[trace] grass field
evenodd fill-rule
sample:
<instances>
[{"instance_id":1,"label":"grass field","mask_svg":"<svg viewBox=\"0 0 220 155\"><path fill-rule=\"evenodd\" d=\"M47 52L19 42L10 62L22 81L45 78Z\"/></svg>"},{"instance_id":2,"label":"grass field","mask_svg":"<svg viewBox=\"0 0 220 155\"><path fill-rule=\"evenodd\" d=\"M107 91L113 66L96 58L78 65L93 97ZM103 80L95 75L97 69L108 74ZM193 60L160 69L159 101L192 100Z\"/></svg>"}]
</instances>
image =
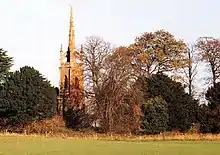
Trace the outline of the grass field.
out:
<instances>
[{"instance_id":1,"label":"grass field","mask_svg":"<svg viewBox=\"0 0 220 155\"><path fill-rule=\"evenodd\" d=\"M0 136L0 155L220 155L220 141L159 141L137 142L114 141L94 140L88 140L84 139L78 140L71 139L53 138L38 137L28 136L1 135Z\"/></svg>"}]
</instances>

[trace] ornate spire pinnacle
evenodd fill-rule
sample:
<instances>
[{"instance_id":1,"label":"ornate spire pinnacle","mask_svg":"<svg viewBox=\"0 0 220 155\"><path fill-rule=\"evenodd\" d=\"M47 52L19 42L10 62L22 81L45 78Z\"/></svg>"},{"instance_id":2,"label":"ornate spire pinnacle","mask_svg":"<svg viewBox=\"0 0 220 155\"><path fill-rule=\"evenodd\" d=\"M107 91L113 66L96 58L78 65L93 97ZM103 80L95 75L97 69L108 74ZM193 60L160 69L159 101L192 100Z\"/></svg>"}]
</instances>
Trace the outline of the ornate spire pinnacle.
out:
<instances>
[{"instance_id":1,"label":"ornate spire pinnacle","mask_svg":"<svg viewBox=\"0 0 220 155\"><path fill-rule=\"evenodd\" d=\"M70 50L70 52L74 52L75 46L75 39L74 30L73 15L72 10L72 6L70 6L70 16L69 31L69 41L68 46Z\"/></svg>"},{"instance_id":2,"label":"ornate spire pinnacle","mask_svg":"<svg viewBox=\"0 0 220 155\"><path fill-rule=\"evenodd\" d=\"M61 43L60 52L64 51L62 49L62 45Z\"/></svg>"},{"instance_id":3,"label":"ornate spire pinnacle","mask_svg":"<svg viewBox=\"0 0 220 155\"><path fill-rule=\"evenodd\" d=\"M63 63L62 65L63 58L63 54L62 45L61 43L60 52L60 67L62 67Z\"/></svg>"},{"instance_id":4,"label":"ornate spire pinnacle","mask_svg":"<svg viewBox=\"0 0 220 155\"><path fill-rule=\"evenodd\" d=\"M81 44L81 48L80 51L82 54L83 50L83 44Z\"/></svg>"}]
</instances>

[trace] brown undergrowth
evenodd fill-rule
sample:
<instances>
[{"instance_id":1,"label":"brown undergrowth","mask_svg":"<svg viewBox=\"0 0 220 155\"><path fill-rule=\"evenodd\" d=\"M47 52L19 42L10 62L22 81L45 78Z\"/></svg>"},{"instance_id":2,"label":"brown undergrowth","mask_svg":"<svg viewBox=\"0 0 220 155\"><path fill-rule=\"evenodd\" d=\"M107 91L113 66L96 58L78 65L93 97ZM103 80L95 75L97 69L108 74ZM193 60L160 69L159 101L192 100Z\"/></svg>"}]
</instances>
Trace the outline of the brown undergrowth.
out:
<instances>
[{"instance_id":1,"label":"brown undergrowth","mask_svg":"<svg viewBox=\"0 0 220 155\"><path fill-rule=\"evenodd\" d=\"M0 133L0 136L13 136L42 137L60 138L69 139L77 139L104 140L125 141L151 141L162 140L166 140L170 141L171 140L186 141L205 140L212 141L216 140L220 140L220 134L202 134L193 132L185 133L181 133L176 131L170 132L165 132L160 134L154 135L143 135L121 134L101 134L94 132L90 130L81 132L77 131L74 131L66 128L65 123L65 121L60 116L56 116L51 119L47 120L44 120L26 125L18 135L18 133L8 132L8 130L5 130Z\"/></svg>"},{"instance_id":2,"label":"brown undergrowth","mask_svg":"<svg viewBox=\"0 0 220 155\"><path fill-rule=\"evenodd\" d=\"M65 122L61 116L54 116L53 118L45 120L42 120L38 122L34 122L30 124L24 126L23 131L24 133L29 134L37 133L38 134L47 134L60 133L65 132L67 131L63 131L66 129L65 124Z\"/></svg>"}]
</instances>

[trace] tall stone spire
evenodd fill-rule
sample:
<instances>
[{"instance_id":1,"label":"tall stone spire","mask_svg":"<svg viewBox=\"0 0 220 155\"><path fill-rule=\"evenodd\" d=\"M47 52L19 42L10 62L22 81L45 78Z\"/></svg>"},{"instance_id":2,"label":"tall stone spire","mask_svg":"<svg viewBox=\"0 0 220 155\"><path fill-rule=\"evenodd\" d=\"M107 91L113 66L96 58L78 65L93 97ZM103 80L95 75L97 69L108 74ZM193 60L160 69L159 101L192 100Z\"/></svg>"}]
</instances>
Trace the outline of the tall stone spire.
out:
<instances>
[{"instance_id":1,"label":"tall stone spire","mask_svg":"<svg viewBox=\"0 0 220 155\"><path fill-rule=\"evenodd\" d=\"M74 52L75 52L75 39L74 26L73 19L72 6L70 8L70 16L69 31L69 39L68 46L71 53Z\"/></svg>"},{"instance_id":2,"label":"tall stone spire","mask_svg":"<svg viewBox=\"0 0 220 155\"><path fill-rule=\"evenodd\" d=\"M70 7L70 12L69 31L68 50L65 52L63 52L61 44L60 55L60 83L58 101L58 110L59 114L60 114L64 113L66 108L74 106L81 107L83 106L84 102L84 93L83 95L84 89L84 71L82 63L78 63L79 53L76 49L75 44L75 34L74 29L73 14L72 7Z\"/></svg>"}]
</instances>

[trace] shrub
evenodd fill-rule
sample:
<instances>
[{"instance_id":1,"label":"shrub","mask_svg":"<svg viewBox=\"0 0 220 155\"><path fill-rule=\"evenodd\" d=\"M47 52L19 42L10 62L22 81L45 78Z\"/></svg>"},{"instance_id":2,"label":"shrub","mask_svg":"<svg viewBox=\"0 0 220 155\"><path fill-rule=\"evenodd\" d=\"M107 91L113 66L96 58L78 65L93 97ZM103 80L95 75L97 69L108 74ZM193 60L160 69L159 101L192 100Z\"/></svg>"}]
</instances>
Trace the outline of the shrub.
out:
<instances>
[{"instance_id":1,"label":"shrub","mask_svg":"<svg viewBox=\"0 0 220 155\"><path fill-rule=\"evenodd\" d=\"M166 101L165 101L160 97L150 98L145 104L142 105L143 118L142 116L142 131L143 133L152 134L157 134L166 131L166 130L168 126L168 110Z\"/></svg>"},{"instance_id":2,"label":"shrub","mask_svg":"<svg viewBox=\"0 0 220 155\"><path fill-rule=\"evenodd\" d=\"M42 134L49 134L47 133L51 134L62 133L66 126L65 127L65 123L62 117L60 116L55 116L50 119L41 120L37 122L33 122L24 126L23 131L24 132L28 133L29 134L33 133Z\"/></svg>"}]
</instances>

